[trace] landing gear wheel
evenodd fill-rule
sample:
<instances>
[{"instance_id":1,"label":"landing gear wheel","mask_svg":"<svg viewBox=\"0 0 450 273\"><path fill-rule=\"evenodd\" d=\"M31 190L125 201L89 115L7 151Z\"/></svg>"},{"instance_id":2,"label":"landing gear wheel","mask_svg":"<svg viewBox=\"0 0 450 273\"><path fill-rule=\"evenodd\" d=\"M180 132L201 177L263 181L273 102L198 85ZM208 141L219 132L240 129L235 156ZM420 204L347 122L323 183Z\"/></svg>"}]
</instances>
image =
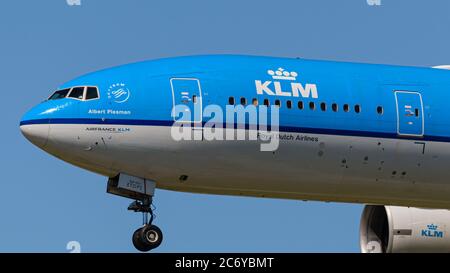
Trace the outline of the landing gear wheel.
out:
<instances>
[{"instance_id":1,"label":"landing gear wheel","mask_svg":"<svg viewBox=\"0 0 450 273\"><path fill-rule=\"evenodd\" d=\"M151 250L153 248L150 246L145 244L142 239L142 236L141 236L143 228L139 228L133 233L132 240L134 247L138 250L142 252L147 252Z\"/></svg>"},{"instance_id":2,"label":"landing gear wheel","mask_svg":"<svg viewBox=\"0 0 450 273\"><path fill-rule=\"evenodd\" d=\"M149 247L152 249L156 248L162 243L163 237L162 231L156 226L154 225L147 225L142 228L142 229L140 233L141 238L141 242L147 247Z\"/></svg>"},{"instance_id":3,"label":"landing gear wheel","mask_svg":"<svg viewBox=\"0 0 450 273\"><path fill-rule=\"evenodd\" d=\"M160 229L156 226L151 224L154 219L154 215L152 205L152 197L142 200L137 200L131 203L128 209L137 212L141 212L143 215L143 227L139 228L133 233L132 240L134 245L136 249L142 252L146 252L158 247L162 243L163 235Z\"/></svg>"}]
</instances>

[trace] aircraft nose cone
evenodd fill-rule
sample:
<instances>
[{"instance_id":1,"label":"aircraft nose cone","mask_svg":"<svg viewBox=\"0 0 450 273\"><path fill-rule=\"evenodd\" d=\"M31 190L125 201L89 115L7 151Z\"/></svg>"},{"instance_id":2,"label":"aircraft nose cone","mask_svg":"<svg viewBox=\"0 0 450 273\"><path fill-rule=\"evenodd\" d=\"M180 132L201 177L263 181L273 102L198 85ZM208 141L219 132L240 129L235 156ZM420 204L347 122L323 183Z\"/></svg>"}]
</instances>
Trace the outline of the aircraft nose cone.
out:
<instances>
[{"instance_id":1,"label":"aircraft nose cone","mask_svg":"<svg viewBox=\"0 0 450 273\"><path fill-rule=\"evenodd\" d=\"M39 147L42 148L47 144L49 131L49 124L21 124L20 129L25 138L29 140L30 142Z\"/></svg>"}]
</instances>

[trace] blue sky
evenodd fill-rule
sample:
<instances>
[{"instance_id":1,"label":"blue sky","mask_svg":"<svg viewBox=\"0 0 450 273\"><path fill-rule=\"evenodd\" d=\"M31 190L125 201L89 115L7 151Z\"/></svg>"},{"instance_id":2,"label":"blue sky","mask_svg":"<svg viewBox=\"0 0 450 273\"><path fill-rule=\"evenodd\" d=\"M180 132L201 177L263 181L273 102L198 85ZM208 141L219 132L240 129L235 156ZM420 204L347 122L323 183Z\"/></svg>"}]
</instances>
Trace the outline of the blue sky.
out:
<instances>
[{"instance_id":1,"label":"blue sky","mask_svg":"<svg viewBox=\"0 0 450 273\"><path fill-rule=\"evenodd\" d=\"M130 235L141 223L141 216L127 211L129 200L106 194L106 179L63 162L35 148L21 136L18 125L21 116L26 110L43 100L60 84L84 73L135 61L182 55L230 53L423 66L450 64L450 21L448 15L450 0L381 0L381 6L369 6L365 0L290 0L273 1L259 0L163 0L81 0L81 6L68 6L65 0L2 0L0 11L0 71L2 103L2 143L0 195L0 252L67 252L66 245L69 241L80 241L82 252L134 252ZM188 194L158 190L155 199L157 217L156 223L164 232L164 241L158 252L358 252L358 230L362 205L311 202Z\"/></svg>"}]
</instances>

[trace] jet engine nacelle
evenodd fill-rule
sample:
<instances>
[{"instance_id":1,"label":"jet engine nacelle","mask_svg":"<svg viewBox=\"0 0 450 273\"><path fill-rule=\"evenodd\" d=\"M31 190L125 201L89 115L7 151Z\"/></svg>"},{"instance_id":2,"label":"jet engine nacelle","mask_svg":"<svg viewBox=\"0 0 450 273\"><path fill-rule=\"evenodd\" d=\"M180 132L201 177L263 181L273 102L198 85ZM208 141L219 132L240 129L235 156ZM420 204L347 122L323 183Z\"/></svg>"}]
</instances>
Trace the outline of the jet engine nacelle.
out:
<instances>
[{"instance_id":1,"label":"jet engine nacelle","mask_svg":"<svg viewBox=\"0 0 450 273\"><path fill-rule=\"evenodd\" d=\"M450 211L442 209L427 209L406 207L366 205L363 211L360 226L360 244L362 253L400 253L423 252L450 252Z\"/></svg>"}]
</instances>

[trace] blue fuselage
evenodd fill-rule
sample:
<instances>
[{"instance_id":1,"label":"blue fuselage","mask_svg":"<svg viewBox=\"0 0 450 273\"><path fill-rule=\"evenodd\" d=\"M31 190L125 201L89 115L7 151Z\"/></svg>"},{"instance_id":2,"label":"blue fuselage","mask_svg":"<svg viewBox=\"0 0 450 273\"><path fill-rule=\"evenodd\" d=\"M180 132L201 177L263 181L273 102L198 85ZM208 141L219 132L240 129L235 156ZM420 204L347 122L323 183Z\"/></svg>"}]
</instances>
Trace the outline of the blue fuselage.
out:
<instances>
[{"instance_id":1,"label":"blue fuselage","mask_svg":"<svg viewBox=\"0 0 450 273\"><path fill-rule=\"evenodd\" d=\"M20 126L48 125L37 142L41 148L48 146L49 152L72 163L109 176L122 172L155 179L162 188L199 192L265 196L321 200L384 203L448 207L446 196L450 193L447 168L450 158L450 133L448 107L450 83L450 71L437 69L249 56L219 55L171 58L130 64L85 75L63 85L59 89L90 86L99 88L98 98L89 100L70 97L48 100L38 105L24 115ZM203 110L210 105L216 105L224 109L230 105L279 105L280 149L271 157L257 153L249 153L241 146L229 146L228 142L212 146L186 146L165 141L171 137L166 131L145 132L146 128L168 129L174 124L173 107L180 104L192 106L199 102ZM72 147L76 141L83 151L99 152L92 157L81 154L74 147L71 151L60 152L65 147ZM201 112L192 115L190 121L206 123L210 119ZM193 184L177 184L178 176L188 173ZM60 126L78 125L70 129L77 138L69 141L70 134ZM241 178L247 182L244 186L235 181ZM132 160L139 160L133 165L126 165ZM270 183L280 180L279 184Z\"/></svg>"},{"instance_id":2,"label":"blue fuselage","mask_svg":"<svg viewBox=\"0 0 450 273\"><path fill-rule=\"evenodd\" d=\"M77 123L139 125L172 124L171 114L173 101L170 78L194 78L200 80L203 104L215 104L224 107L229 103L229 98L234 97L237 104L242 97L249 103L255 98L262 104L264 99L268 99L272 105L276 100L280 100L280 131L297 131L315 133L327 133L341 135L399 138L408 138L435 141L450 141L449 119L446 112L450 86L450 71L428 68L414 68L394 66L375 65L246 56L201 56L166 59L132 64L89 74L64 84L61 88L90 85L100 87L100 100L83 102L67 99L43 102L24 116L21 124L38 123ZM394 91L418 92L424 101L419 113L423 115L423 129L411 128L421 137L403 136L398 131L396 97ZM112 85L124 83L130 92L128 101L116 104L108 92ZM290 83L298 81L304 88L308 84L314 84L317 89L317 99L310 94L304 98L300 92L294 97ZM294 81L273 79L266 71L279 69L299 73ZM255 81L260 81L261 85L270 81L263 93L258 95ZM282 95L277 95L275 81L280 83ZM49 108L57 108L57 111L42 113ZM286 107L287 101L292 101L291 110ZM360 114L354 111L358 104L360 108ZM335 102L338 111L333 111L332 106ZM311 102L315 103L314 110L309 107ZM382 107L381 114L377 112L377 107ZM344 105L348 105L348 112L344 111ZM299 102L303 104L303 109L299 109ZM325 112L320 106L325 103ZM411 133L406 129L406 136Z\"/></svg>"}]
</instances>

